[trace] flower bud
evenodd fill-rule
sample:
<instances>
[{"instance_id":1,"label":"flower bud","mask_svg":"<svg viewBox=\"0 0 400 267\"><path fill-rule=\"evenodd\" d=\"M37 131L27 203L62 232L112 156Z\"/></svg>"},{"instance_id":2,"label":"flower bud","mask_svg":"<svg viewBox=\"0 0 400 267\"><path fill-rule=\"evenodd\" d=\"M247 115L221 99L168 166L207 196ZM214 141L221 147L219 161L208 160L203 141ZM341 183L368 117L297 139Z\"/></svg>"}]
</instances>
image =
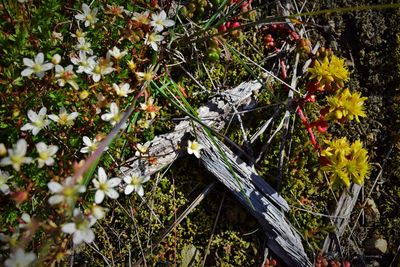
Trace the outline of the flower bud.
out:
<instances>
[{"instance_id":1,"label":"flower bud","mask_svg":"<svg viewBox=\"0 0 400 267\"><path fill-rule=\"evenodd\" d=\"M58 65L61 61L61 56L58 54L54 54L56 55L53 55L51 62L55 65Z\"/></svg>"},{"instance_id":2,"label":"flower bud","mask_svg":"<svg viewBox=\"0 0 400 267\"><path fill-rule=\"evenodd\" d=\"M79 98L82 100L86 99L89 95L89 92L86 90L82 91L79 95Z\"/></svg>"},{"instance_id":3,"label":"flower bud","mask_svg":"<svg viewBox=\"0 0 400 267\"><path fill-rule=\"evenodd\" d=\"M7 151L5 145L2 143L0 143L0 156L2 157L6 155L7 153Z\"/></svg>"}]
</instances>

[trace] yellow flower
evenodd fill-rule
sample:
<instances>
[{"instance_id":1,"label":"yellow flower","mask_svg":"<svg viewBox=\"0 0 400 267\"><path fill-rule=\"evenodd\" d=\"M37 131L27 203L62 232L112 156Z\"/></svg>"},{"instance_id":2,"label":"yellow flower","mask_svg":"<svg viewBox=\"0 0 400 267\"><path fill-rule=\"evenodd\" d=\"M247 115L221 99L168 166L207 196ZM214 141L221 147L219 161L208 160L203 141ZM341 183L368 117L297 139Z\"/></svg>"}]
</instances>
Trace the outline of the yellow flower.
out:
<instances>
[{"instance_id":1,"label":"yellow flower","mask_svg":"<svg viewBox=\"0 0 400 267\"><path fill-rule=\"evenodd\" d=\"M343 184L347 187L350 186L350 182L352 181L357 184L363 184L365 177L369 175L370 170L367 152L363 147L362 143L358 140L351 144L350 145L346 137L331 141L325 141L328 147L321 151L321 156L325 159L326 164L321 169L329 174L331 184Z\"/></svg>"},{"instance_id":2,"label":"yellow flower","mask_svg":"<svg viewBox=\"0 0 400 267\"><path fill-rule=\"evenodd\" d=\"M330 72L336 82L338 83L342 81L344 81L344 82L349 80L349 72L345 64L345 63L344 59L339 58L334 55L332 55L330 60L329 69Z\"/></svg>"},{"instance_id":3,"label":"yellow flower","mask_svg":"<svg viewBox=\"0 0 400 267\"><path fill-rule=\"evenodd\" d=\"M318 81L323 89L326 85L330 85L334 81L338 87L342 87L344 82L349 80L349 73L344 60L332 55L330 59L326 57L321 61L316 60L313 67L308 69L311 75L309 79Z\"/></svg>"},{"instance_id":4,"label":"yellow flower","mask_svg":"<svg viewBox=\"0 0 400 267\"><path fill-rule=\"evenodd\" d=\"M327 103L329 107L329 111L325 116L326 119L337 120L348 120L350 121L354 119L359 123L359 117L367 117L364 108L364 101L368 98L360 96L362 95L358 92L350 93L348 87L341 92L336 95L327 97Z\"/></svg>"}]
</instances>

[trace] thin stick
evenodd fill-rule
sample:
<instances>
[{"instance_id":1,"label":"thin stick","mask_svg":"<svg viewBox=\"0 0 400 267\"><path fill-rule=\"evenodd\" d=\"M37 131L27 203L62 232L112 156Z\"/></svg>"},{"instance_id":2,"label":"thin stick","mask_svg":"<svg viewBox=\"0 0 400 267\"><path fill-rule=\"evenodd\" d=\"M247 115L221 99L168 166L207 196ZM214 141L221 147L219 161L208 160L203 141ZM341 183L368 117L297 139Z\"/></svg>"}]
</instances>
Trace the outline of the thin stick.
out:
<instances>
[{"instance_id":1,"label":"thin stick","mask_svg":"<svg viewBox=\"0 0 400 267\"><path fill-rule=\"evenodd\" d=\"M224 193L221 200L219 208L217 214L216 219L215 219L212 231L207 247L205 251L204 259L203 260L202 267L204 267L206 262L207 256L209 252L212 240L214 235L218 220L219 220L220 214L222 209L223 203L225 199L226 194L224 191Z\"/></svg>"}]
</instances>

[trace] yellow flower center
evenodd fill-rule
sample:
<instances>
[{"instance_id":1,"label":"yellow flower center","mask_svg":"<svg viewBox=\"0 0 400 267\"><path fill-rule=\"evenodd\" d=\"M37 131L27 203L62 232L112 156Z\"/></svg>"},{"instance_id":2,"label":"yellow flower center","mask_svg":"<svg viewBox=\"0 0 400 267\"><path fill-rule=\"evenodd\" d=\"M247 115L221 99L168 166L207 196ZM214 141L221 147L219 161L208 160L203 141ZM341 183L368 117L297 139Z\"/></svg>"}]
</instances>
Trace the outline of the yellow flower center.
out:
<instances>
[{"instance_id":1,"label":"yellow flower center","mask_svg":"<svg viewBox=\"0 0 400 267\"><path fill-rule=\"evenodd\" d=\"M89 22L93 21L94 17L90 12L86 17L86 20L91 21Z\"/></svg>"},{"instance_id":2,"label":"yellow flower center","mask_svg":"<svg viewBox=\"0 0 400 267\"><path fill-rule=\"evenodd\" d=\"M141 184L140 180L138 176L131 176L132 179L131 184L134 185L140 185Z\"/></svg>"},{"instance_id":3,"label":"yellow flower center","mask_svg":"<svg viewBox=\"0 0 400 267\"><path fill-rule=\"evenodd\" d=\"M10 157L10 159L14 164L21 165L21 164L23 160L23 156L18 155L14 155Z\"/></svg>"},{"instance_id":4,"label":"yellow flower center","mask_svg":"<svg viewBox=\"0 0 400 267\"><path fill-rule=\"evenodd\" d=\"M97 144L91 144L89 147L89 148L91 151L95 151L97 148Z\"/></svg>"},{"instance_id":5,"label":"yellow flower center","mask_svg":"<svg viewBox=\"0 0 400 267\"><path fill-rule=\"evenodd\" d=\"M200 145L196 142L193 142L190 147L192 150L198 150L199 146Z\"/></svg>"},{"instance_id":6,"label":"yellow flower center","mask_svg":"<svg viewBox=\"0 0 400 267\"><path fill-rule=\"evenodd\" d=\"M152 80L152 76L153 76L151 72L145 72L143 77L144 77L145 80L149 82Z\"/></svg>"},{"instance_id":7,"label":"yellow flower center","mask_svg":"<svg viewBox=\"0 0 400 267\"><path fill-rule=\"evenodd\" d=\"M63 114L60 114L58 123L61 125L67 125L69 123L68 119L68 115L65 113L61 113Z\"/></svg>"},{"instance_id":8,"label":"yellow flower center","mask_svg":"<svg viewBox=\"0 0 400 267\"><path fill-rule=\"evenodd\" d=\"M69 197L73 196L74 194L74 188L72 187L66 187L65 189L64 187L63 194L64 196Z\"/></svg>"},{"instance_id":9,"label":"yellow flower center","mask_svg":"<svg viewBox=\"0 0 400 267\"><path fill-rule=\"evenodd\" d=\"M99 188L99 190L104 191L108 191L108 187L106 183L100 183Z\"/></svg>"},{"instance_id":10,"label":"yellow flower center","mask_svg":"<svg viewBox=\"0 0 400 267\"><path fill-rule=\"evenodd\" d=\"M42 68L40 64L33 64L35 65L31 68L36 72L41 72Z\"/></svg>"},{"instance_id":11,"label":"yellow flower center","mask_svg":"<svg viewBox=\"0 0 400 267\"><path fill-rule=\"evenodd\" d=\"M49 153L46 151L42 151L44 152L39 152L39 158L43 160L47 160L49 157Z\"/></svg>"}]
</instances>

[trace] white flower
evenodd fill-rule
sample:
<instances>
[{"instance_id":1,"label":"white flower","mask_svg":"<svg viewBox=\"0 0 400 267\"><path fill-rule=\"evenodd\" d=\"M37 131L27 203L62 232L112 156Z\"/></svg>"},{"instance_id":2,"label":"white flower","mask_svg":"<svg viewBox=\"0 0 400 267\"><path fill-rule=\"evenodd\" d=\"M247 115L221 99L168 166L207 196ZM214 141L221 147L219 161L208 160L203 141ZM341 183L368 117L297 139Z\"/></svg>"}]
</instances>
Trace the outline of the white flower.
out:
<instances>
[{"instance_id":1,"label":"white flower","mask_svg":"<svg viewBox=\"0 0 400 267\"><path fill-rule=\"evenodd\" d=\"M65 224L62 227L62 231L65 233L74 235L73 236L73 243L75 244L79 244L83 242L90 243L94 241L95 236L93 231L90 227L97 221L93 218L89 218L84 216L79 210L80 209L74 209L73 213L74 215L73 222Z\"/></svg>"},{"instance_id":2,"label":"white flower","mask_svg":"<svg viewBox=\"0 0 400 267\"><path fill-rule=\"evenodd\" d=\"M127 51L125 50L121 52L120 49L115 46L114 46L112 50L108 50L108 53L117 60L119 60L127 54Z\"/></svg>"},{"instance_id":3,"label":"white flower","mask_svg":"<svg viewBox=\"0 0 400 267\"><path fill-rule=\"evenodd\" d=\"M127 97L129 93L132 93L133 91L134 90L130 90L130 85L127 83L121 84L123 85L118 85L114 83L113 86L114 90L115 90L117 95L121 97Z\"/></svg>"},{"instance_id":4,"label":"white flower","mask_svg":"<svg viewBox=\"0 0 400 267\"><path fill-rule=\"evenodd\" d=\"M160 107L156 106L154 103L154 99L153 97L149 97L147 101L147 103L140 103L140 107L143 111L147 111L146 112L146 120L148 116L147 115L150 115L151 119L154 119L159 111L160 109Z\"/></svg>"},{"instance_id":5,"label":"white flower","mask_svg":"<svg viewBox=\"0 0 400 267\"><path fill-rule=\"evenodd\" d=\"M56 72L55 77L57 79L58 85L62 87L65 86L66 83L70 84L76 91L77 89L78 91L79 87L75 80L73 80L77 77L73 71L73 67L72 65L68 65L65 69L61 66L60 65L56 65L55 68Z\"/></svg>"},{"instance_id":6,"label":"white flower","mask_svg":"<svg viewBox=\"0 0 400 267\"><path fill-rule=\"evenodd\" d=\"M98 147L99 142L95 139L92 141L86 136L84 136L83 139L83 141L86 146L87 147L83 147L80 151L82 153L91 153L95 151ZM105 151L109 148L107 147L103 150Z\"/></svg>"},{"instance_id":7,"label":"white flower","mask_svg":"<svg viewBox=\"0 0 400 267\"><path fill-rule=\"evenodd\" d=\"M147 82L150 82L153 78L154 74L152 70L150 69L144 72L135 72L136 76L136 77L139 81L143 81L143 80Z\"/></svg>"},{"instance_id":8,"label":"white flower","mask_svg":"<svg viewBox=\"0 0 400 267\"><path fill-rule=\"evenodd\" d=\"M27 142L23 139L19 139L14 148L8 150L8 157L4 158L0 161L0 166L12 165L15 170L18 171L20 170L20 166L25 163L29 164L32 160L33 159L29 157L25 157L26 152L27 148Z\"/></svg>"},{"instance_id":9,"label":"white flower","mask_svg":"<svg viewBox=\"0 0 400 267\"><path fill-rule=\"evenodd\" d=\"M71 36L75 38L85 37L87 33L82 31L82 29L78 28L75 33L71 33Z\"/></svg>"},{"instance_id":10,"label":"white flower","mask_svg":"<svg viewBox=\"0 0 400 267\"><path fill-rule=\"evenodd\" d=\"M22 76L29 76L34 73L40 78L44 77L44 72L49 70L53 68L53 64L51 63L44 63L44 54L42 53L38 53L35 58L34 61L28 58L23 58L23 64L29 68L24 69L21 73Z\"/></svg>"},{"instance_id":11,"label":"white flower","mask_svg":"<svg viewBox=\"0 0 400 267\"><path fill-rule=\"evenodd\" d=\"M123 179L126 184L127 184L124 191L125 194L128 195L132 193L134 190L139 196L143 196L144 194L144 190L142 185L150 179L150 176L138 176L138 175L133 173L133 174L124 177Z\"/></svg>"},{"instance_id":12,"label":"white flower","mask_svg":"<svg viewBox=\"0 0 400 267\"><path fill-rule=\"evenodd\" d=\"M200 144L196 141L193 141L193 142L189 140L187 150L188 154L193 154L198 158L200 158L200 152L204 147L204 146Z\"/></svg>"},{"instance_id":13,"label":"white flower","mask_svg":"<svg viewBox=\"0 0 400 267\"><path fill-rule=\"evenodd\" d=\"M42 129L46 127L50 124L50 120L47 119L47 114L46 116L47 111L46 107L42 107L39 112L40 113L37 113L31 110L28 111L28 118L29 118L31 122L24 125L21 129L23 131L31 130L33 135L36 136Z\"/></svg>"},{"instance_id":14,"label":"white flower","mask_svg":"<svg viewBox=\"0 0 400 267\"><path fill-rule=\"evenodd\" d=\"M116 103L114 102L113 101L110 105L110 112L102 115L101 118L102 120L110 122L112 126L115 126L121 119L124 115L124 112L120 112L118 107ZM123 129L127 127L126 123L124 123L121 128Z\"/></svg>"},{"instance_id":15,"label":"white flower","mask_svg":"<svg viewBox=\"0 0 400 267\"><path fill-rule=\"evenodd\" d=\"M150 25L154 27L155 31L161 32L164 28L165 27L170 27L174 25L175 23L173 20L167 19L167 16L165 11L163 10L158 14L152 14L152 20L150 23Z\"/></svg>"},{"instance_id":16,"label":"white flower","mask_svg":"<svg viewBox=\"0 0 400 267\"><path fill-rule=\"evenodd\" d=\"M8 184L7 186L7 182L11 177L7 171L4 171L0 170L0 191L5 195L9 194L10 190Z\"/></svg>"},{"instance_id":17,"label":"white flower","mask_svg":"<svg viewBox=\"0 0 400 267\"><path fill-rule=\"evenodd\" d=\"M98 82L101 78L101 77L114 71L114 68L112 68L113 64L108 58L101 58L93 67L91 70L90 74L92 77L93 81Z\"/></svg>"},{"instance_id":18,"label":"white flower","mask_svg":"<svg viewBox=\"0 0 400 267\"><path fill-rule=\"evenodd\" d=\"M79 57L73 57L72 56L71 61L73 64L78 66L78 70L75 72L80 73L84 72L87 74L91 74L92 69L95 67L96 63L95 58L96 60L96 56L92 56L88 58L87 57L86 53L83 51L79 51Z\"/></svg>"},{"instance_id":19,"label":"white flower","mask_svg":"<svg viewBox=\"0 0 400 267\"><path fill-rule=\"evenodd\" d=\"M67 177L63 183L64 184L61 184L57 182L52 181L47 184L50 190L54 195L49 198L48 202L52 205L58 204L62 202L66 202L70 205L73 205L76 200L78 197L78 193L82 193L86 191L86 190L85 186L81 185L78 183L76 183L72 177Z\"/></svg>"},{"instance_id":20,"label":"white flower","mask_svg":"<svg viewBox=\"0 0 400 267\"><path fill-rule=\"evenodd\" d=\"M58 33L60 32L53 31L52 34L51 39L54 45L56 45L59 41L61 42L63 41L63 37L62 33ZM51 62L54 64L59 64L57 63Z\"/></svg>"},{"instance_id":21,"label":"white flower","mask_svg":"<svg viewBox=\"0 0 400 267\"><path fill-rule=\"evenodd\" d=\"M32 225L32 221L31 216L27 213L23 213L21 216L21 220L24 221L18 224L20 225L18 225L20 229L25 229L30 228L28 227Z\"/></svg>"},{"instance_id":22,"label":"white flower","mask_svg":"<svg viewBox=\"0 0 400 267\"><path fill-rule=\"evenodd\" d=\"M84 22L85 27L87 27L91 25L94 25L98 20L96 16L98 11L97 7L92 10L90 8L87 4L83 3L82 6L83 13L80 13L76 15L75 16L76 19Z\"/></svg>"},{"instance_id":23,"label":"white flower","mask_svg":"<svg viewBox=\"0 0 400 267\"><path fill-rule=\"evenodd\" d=\"M49 118L60 125L71 126L74 124L74 120L78 117L79 113L77 112L73 112L69 114L67 112L65 108L63 106L60 110L60 111L59 115L52 114L48 116Z\"/></svg>"},{"instance_id":24,"label":"white flower","mask_svg":"<svg viewBox=\"0 0 400 267\"><path fill-rule=\"evenodd\" d=\"M91 215L94 219L99 220L105 217L105 209L99 205L93 204L90 210L90 217Z\"/></svg>"},{"instance_id":25,"label":"white flower","mask_svg":"<svg viewBox=\"0 0 400 267\"><path fill-rule=\"evenodd\" d=\"M38 163L38 167L41 168L45 165L50 166L54 164L54 160L53 157L56 153L58 151L58 147L54 145L50 145L48 146L43 142L38 142L40 143L36 144L36 148L39 155L39 156L37 159Z\"/></svg>"},{"instance_id":26,"label":"white flower","mask_svg":"<svg viewBox=\"0 0 400 267\"><path fill-rule=\"evenodd\" d=\"M56 55L53 55L51 62L55 65L58 65L61 61L61 56L58 54L54 54Z\"/></svg>"},{"instance_id":27,"label":"white flower","mask_svg":"<svg viewBox=\"0 0 400 267\"><path fill-rule=\"evenodd\" d=\"M145 145L137 144L136 147L137 151L136 149L135 156L137 156L138 157L142 155L143 154L147 153L149 146L144 144Z\"/></svg>"},{"instance_id":28,"label":"white flower","mask_svg":"<svg viewBox=\"0 0 400 267\"><path fill-rule=\"evenodd\" d=\"M30 252L25 252L23 248L18 248L10 254L10 258L9 258L4 262L4 266L7 267L24 267L28 266L36 259L36 255L34 253Z\"/></svg>"},{"instance_id":29,"label":"white flower","mask_svg":"<svg viewBox=\"0 0 400 267\"><path fill-rule=\"evenodd\" d=\"M93 179L93 181L92 181L94 185L97 190L95 194L95 202L96 204L100 204L103 200L106 194L109 198L113 199L117 199L119 196L118 192L113 188L117 186L121 183L121 179L115 177L108 180L107 175L102 167L99 167L98 172L98 179Z\"/></svg>"},{"instance_id":30,"label":"white flower","mask_svg":"<svg viewBox=\"0 0 400 267\"><path fill-rule=\"evenodd\" d=\"M149 45L151 46L153 50L157 51L158 49L158 43L162 41L164 38L165 37L156 33L147 33L145 37L145 41L144 43L145 45Z\"/></svg>"},{"instance_id":31,"label":"white flower","mask_svg":"<svg viewBox=\"0 0 400 267\"><path fill-rule=\"evenodd\" d=\"M106 5L107 9L106 13L123 18L122 13L125 11L123 6L112 5L108 5L108 4Z\"/></svg>"},{"instance_id":32,"label":"white flower","mask_svg":"<svg viewBox=\"0 0 400 267\"><path fill-rule=\"evenodd\" d=\"M78 44L76 44L75 48L76 50L84 52L90 55L94 54L93 53L93 50L89 47L91 47L91 44L89 42L88 43L84 37L78 37Z\"/></svg>"},{"instance_id":33,"label":"white flower","mask_svg":"<svg viewBox=\"0 0 400 267\"><path fill-rule=\"evenodd\" d=\"M148 24L150 23L149 14L150 16L150 11L147 10L147 11L140 13L134 12L132 18L134 20L143 24Z\"/></svg>"}]
</instances>

